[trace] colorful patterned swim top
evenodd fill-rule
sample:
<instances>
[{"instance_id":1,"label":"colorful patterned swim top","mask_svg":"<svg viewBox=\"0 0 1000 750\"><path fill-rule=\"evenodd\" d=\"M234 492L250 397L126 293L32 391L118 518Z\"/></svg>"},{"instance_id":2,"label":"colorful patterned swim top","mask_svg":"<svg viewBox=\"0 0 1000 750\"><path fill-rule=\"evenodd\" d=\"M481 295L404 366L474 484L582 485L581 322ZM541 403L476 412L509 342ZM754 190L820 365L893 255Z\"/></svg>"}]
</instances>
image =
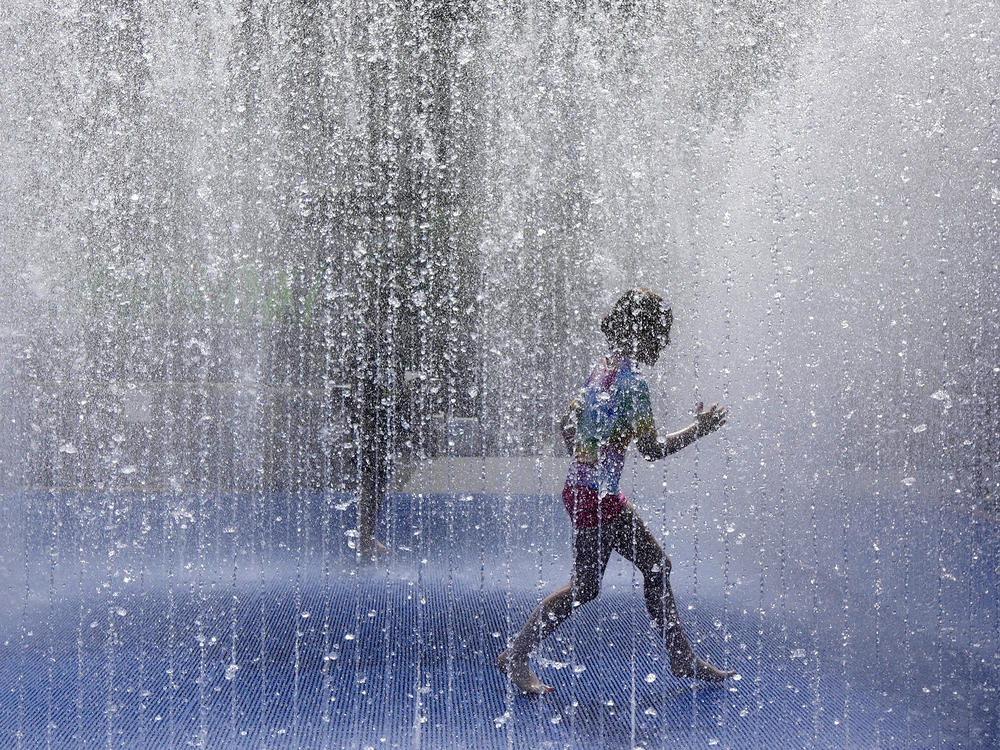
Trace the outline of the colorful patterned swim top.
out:
<instances>
[{"instance_id":1,"label":"colorful patterned swim top","mask_svg":"<svg viewBox=\"0 0 1000 750\"><path fill-rule=\"evenodd\" d=\"M594 367L572 407L578 414L573 460L567 478L567 485L585 486L597 490L599 496L617 493L627 447L632 440L641 434L656 433L648 385L638 374L628 358L618 354L609 354Z\"/></svg>"}]
</instances>

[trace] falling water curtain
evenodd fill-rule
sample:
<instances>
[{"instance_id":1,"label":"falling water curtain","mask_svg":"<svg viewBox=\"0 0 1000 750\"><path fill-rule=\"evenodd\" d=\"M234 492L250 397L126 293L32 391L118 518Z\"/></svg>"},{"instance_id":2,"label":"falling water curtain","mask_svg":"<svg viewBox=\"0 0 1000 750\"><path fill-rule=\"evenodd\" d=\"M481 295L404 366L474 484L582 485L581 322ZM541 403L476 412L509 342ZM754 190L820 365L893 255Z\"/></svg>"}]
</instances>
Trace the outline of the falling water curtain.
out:
<instances>
[{"instance_id":1,"label":"falling water curtain","mask_svg":"<svg viewBox=\"0 0 1000 750\"><path fill-rule=\"evenodd\" d=\"M989 746L996 743L998 450L997 237L995 8L983 2L945 8L898 3L454 2L450 0L192 3L10 1L0 24L4 207L0 208L0 429L2 626L0 744L24 747L302 746L379 745L442 747L466 730L476 746L656 747L682 732L688 744ZM491 663L538 599L569 575L569 527L557 495L567 465L555 451L554 422L604 347L597 324L620 291L639 284L664 291L675 308L673 343L648 379L663 430L687 423L695 398L732 406L725 432L655 467L629 463L626 488L675 564L671 578L699 646L744 673L721 694L673 682L634 602L639 578L612 562L604 593L542 646L534 665L561 688L555 701L525 703ZM393 552L375 565L359 565L358 494L366 485L383 500L375 533Z\"/></svg>"}]
</instances>

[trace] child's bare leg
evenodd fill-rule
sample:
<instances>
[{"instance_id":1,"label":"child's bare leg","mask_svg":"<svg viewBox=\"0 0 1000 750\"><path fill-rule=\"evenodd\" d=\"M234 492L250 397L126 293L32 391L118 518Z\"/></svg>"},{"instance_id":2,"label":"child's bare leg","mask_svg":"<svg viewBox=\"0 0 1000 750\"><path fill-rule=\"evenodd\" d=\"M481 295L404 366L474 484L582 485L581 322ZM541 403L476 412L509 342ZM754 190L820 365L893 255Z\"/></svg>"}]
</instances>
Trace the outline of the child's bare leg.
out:
<instances>
[{"instance_id":1,"label":"child's bare leg","mask_svg":"<svg viewBox=\"0 0 1000 750\"><path fill-rule=\"evenodd\" d=\"M529 667L528 658L542 640L552 633L571 614L575 606L581 605L593 600L599 592L601 579L610 554L610 543L601 543L602 537L598 529L577 530L575 537L574 575L570 583L548 595L535 609L525 622L510 648L498 655L497 666L508 674L517 687L524 692L537 694L551 692L554 688L541 682Z\"/></svg>"},{"instance_id":2,"label":"child's bare leg","mask_svg":"<svg viewBox=\"0 0 1000 750\"><path fill-rule=\"evenodd\" d=\"M615 549L639 568L644 578L644 596L648 613L661 634L670 655L672 673L679 677L696 677L704 681L720 682L733 675L734 671L721 670L704 660L695 656L681 624L676 604L669 581L671 562L648 529L629 503L622 512L616 527Z\"/></svg>"},{"instance_id":3,"label":"child's bare leg","mask_svg":"<svg viewBox=\"0 0 1000 750\"><path fill-rule=\"evenodd\" d=\"M514 684L523 692L537 694L551 691L555 688L541 682L528 665L528 657L535 649L541 640L548 636L556 627L572 613L573 599L573 587L569 583L546 597L529 616L516 637L510 649L501 653L497 660L498 667L509 675Z\"/></svg>"}]
</instances>

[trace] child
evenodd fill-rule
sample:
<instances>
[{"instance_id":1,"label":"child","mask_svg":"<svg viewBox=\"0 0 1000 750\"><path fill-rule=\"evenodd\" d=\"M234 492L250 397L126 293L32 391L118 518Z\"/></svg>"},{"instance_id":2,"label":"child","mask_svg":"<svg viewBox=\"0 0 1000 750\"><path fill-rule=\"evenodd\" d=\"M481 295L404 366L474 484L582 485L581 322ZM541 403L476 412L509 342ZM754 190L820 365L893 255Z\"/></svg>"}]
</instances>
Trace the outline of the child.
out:
<instances>
[{"instance_id":1,"label":"child","mask_svg":"<svg viewBox=\"0 0 1000 750\"><path fill-rule=\"evenodd\" d=\"M668 579L671 562L636 511L618 488L627 447L634 439L641 454L650 462L675 452L724 425L727 409L713 405L706 411L700 402L696 408L696 420L685 428L659 439L656 432L648 386L633 368L634 361L653 366L662 347L668 344L673 315L660 296L646 289L633 289L622 296L600 324L611 351L597 364L561 422L562 433L573 458L562 496L574 528L574 561L570 582L544 599L526 621L509 649L498 656L497 664L524 693L539 694L555 689L541 682L527 664L530 652L579 606L596 598L611 551L617 551L643 572L645 605L669 652L672 672L677 676L719 682L736 673L717 668L695 656L683 630Z\"/></svg>"}]
</instances>

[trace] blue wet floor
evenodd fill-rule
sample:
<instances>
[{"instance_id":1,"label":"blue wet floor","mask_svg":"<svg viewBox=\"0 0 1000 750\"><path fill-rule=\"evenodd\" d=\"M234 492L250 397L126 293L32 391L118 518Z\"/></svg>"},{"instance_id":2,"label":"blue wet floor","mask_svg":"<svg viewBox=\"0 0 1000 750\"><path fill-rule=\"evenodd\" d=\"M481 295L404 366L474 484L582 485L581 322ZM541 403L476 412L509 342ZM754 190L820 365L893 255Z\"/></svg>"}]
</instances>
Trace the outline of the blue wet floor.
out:
<instances>
[{"instance_id":1,"label":"blue wet floor","mask_svg":"<svg viewBox=\"0 0 1000 750\"><path fill-rule=\"evenodd\" d=\"M740 673L740 679L716 688L672 677L627 568L611 572L600 598L577 613L540 650L536 669L557 691L540 699L516 695L492 662L548 585L537 582L549 563L526 564L500 549L486 554L481 544L437 549L412 534L441 521L450 533L500 534L501 528L452 506L444 521L421 517L415 501L396 503L396 560L387 566L355 566L343 534L331 534L325 569L301 550L275 548L271 564L237 556L226 572L218 558L192 556L186 565L147 565L141 579L121 588L106 575L122 570L96 561L93 568L35 583L28 571L28 596L19 596L8 579L8 601L21 603L4 621L0 685L0 747L225 748L856 748L987 748L999 746L995 578L998 558L980 545L971 553L961 589L936 589L937 613L968 612L963 637L947 623L943 633L921 633L905 602L879 603L879 628L872 626L874 613L851 598L849 611L803 618L752 604L767 593L754 585L720 598L703 582L703 595L693 599L682 570L674 582L686 616L698 652ZM157 540L159 550L177 554L191 539ZM149 549L134 554L135 561L154 557ZM850 560L862 568L860 550Z\"/></svg>"}]
</instances>

